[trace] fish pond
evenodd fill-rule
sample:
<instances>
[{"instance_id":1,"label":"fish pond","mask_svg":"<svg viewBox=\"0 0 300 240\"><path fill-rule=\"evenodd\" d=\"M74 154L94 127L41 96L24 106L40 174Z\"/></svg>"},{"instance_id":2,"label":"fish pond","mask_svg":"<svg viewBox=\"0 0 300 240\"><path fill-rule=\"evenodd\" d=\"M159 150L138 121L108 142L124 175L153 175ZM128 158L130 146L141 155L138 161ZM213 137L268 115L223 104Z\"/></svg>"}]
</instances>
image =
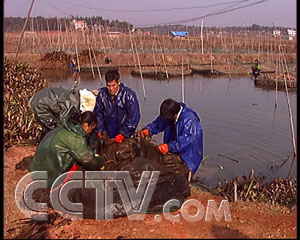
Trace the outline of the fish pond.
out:
<instances>
[{"instance_id":1,"label":"fish pond","mask_svg":"<svg viewBox=\"0 0 300 240\"><path fill-rule=\"evenodd\" d=\"M204 159L194 177L206 184L216 187L218 180L222 182L238 176L249 175L252 168L258 177L266 176L271 180L278 177L286 178L291 170L291 177L296 177L296 161L292 164L293 157L288 158L293 152L292 136L286 95L285 91L277 91L277 108L275 108L275 90L255 86L250 76L232 77L234 76L210 77L195 75L184 77L184 85L181 77L167 80L160 80L144 78L146 100L144 95L143 86L141 78L131 76L129 68L120 68L121 79L124 84L136 91L140 104L141 117L139 128L154 120L158 116L160 103L167 98L172 98L178 101L182 101L182 86L184 86L184 102L198 113L204 132ZM96 72L94 79L92 73L82 73L75 75L68 71L45 71L43 75L51 87L69 88L74 86L74 81L77 81L78 89L94 90L105 86L104 71L100 75ZM296 106L297 92L289 92L295 134L297 133L296 116ZM162 133L153 137L158 143L162 143Z\"/></svg>"}]
</instances>

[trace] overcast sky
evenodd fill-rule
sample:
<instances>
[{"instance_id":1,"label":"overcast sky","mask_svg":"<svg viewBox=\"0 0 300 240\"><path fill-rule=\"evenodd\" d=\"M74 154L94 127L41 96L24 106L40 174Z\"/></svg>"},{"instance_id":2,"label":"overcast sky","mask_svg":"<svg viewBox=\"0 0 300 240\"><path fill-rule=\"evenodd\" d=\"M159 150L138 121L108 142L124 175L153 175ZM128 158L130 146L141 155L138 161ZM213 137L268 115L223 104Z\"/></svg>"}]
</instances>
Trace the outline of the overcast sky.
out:
<instances>
[{"instance_id":1,"label":"overcast sky","mask_svg":"<svg viewBox=\"0 0 300 240\"><path fill-rule=\"evenodd\" d=\"M173 23L186 20L185 24L192 25L201 25L201 20L203 17L204 26L237 26L257 24L265 26L271 26L296 27L296 0L199 0L35 0L31 16L55 17L82 16L100 16L106 19L112 20L127 21L131 23L136 27L149 25ZM4 16L15 16L26 17L31 0L5 0L4 7ZM229 11L218 15L213 14L218 12ZM241 8L232 11L230 11L235 8ZM209 14L213 15L205 16Z\"/></svg>"}]
</instances>

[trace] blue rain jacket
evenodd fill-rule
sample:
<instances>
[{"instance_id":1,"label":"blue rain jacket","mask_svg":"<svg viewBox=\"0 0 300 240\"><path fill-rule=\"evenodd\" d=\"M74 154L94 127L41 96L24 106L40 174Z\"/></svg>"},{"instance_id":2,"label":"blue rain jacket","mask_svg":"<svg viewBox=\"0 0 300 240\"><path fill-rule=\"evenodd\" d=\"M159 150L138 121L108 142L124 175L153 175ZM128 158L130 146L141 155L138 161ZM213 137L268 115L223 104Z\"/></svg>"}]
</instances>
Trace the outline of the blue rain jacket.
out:
<instances>
[{"instance_id":1,"label":"blue rain jacket","mask_svg":"<svg viewBox=\"0 0 300 240\"><path fill-rule=\"evenodd\" d=\"M100 89L96 99L96 104L94 112L97 117L97 126L96 131L99 132L107 131L108 137L113 138L120 133L127 138L133 136L140 119L140 114L139 103L135 92L121 83L120 86L121 88L113 105L111 98L106 87Z\"/></svg>"},{"instance_id":2,"label":"blue rain jacket","mask_svg":"<svg viewBox=\"0 0 300 240\"><path fill-rule=\"evenodd\" d=\"M202 127L200 123L200 119L196 113L191 109L187 107L184 103L179 103L183 108L178 120L172 130L172 122L163 118L164 117L159 116L151 123L145 126L150 131L150 135L156 134L164 131L164 136L163 140L167 145L168 143L169 151L173 153L179 154L186 163L189 169L194 173L195 173L203 158L203 131Z\"/></svg>"}]
</instances>

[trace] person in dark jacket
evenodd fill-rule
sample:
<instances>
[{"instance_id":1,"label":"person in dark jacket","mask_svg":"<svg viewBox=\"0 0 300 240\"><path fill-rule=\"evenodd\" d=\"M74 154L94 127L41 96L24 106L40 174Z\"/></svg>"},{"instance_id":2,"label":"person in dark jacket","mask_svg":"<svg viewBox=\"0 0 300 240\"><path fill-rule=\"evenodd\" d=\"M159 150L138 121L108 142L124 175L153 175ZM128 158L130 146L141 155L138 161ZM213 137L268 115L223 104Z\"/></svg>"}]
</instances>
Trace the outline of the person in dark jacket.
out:
<instances>
[{"instance_id":1,"label":"person in dark jacket","mask_svg":"<svg viewBox=\"0 0 300 240\"><path fill-rule=\"evenodd\" d=\"M115 70L108 70L105 76L106 83L106 87L100 88L96 100L96 104L94 112L97 117L97 125L96 132L99 138L101 138L106 135L110 138L115 138L115 141L120 143L125 139L123 138L128 138L134 135L136 129L140 119L140 112L138 99L135 92L121 83L119 72Z\"/></svg>"},{"instance_id":2,"label":"person in dark jacket","mask_svg":"<svg viewBox=\"0 0 300 240\"><path fill-rule=\"evenodd\" d=\"M139 134L142 137L154 135L164 131L164 136L163 141L164 143L158 146L158 149L163 155L169 152L179 154L193 174L196 172L203 158L203 131L198 114L188 107L183 103L180 103L172 99L165 99L160 106L160 115L151 123L147 124Z\"/></svg>"},{"instance_id":3,"label":"person in dark jacket","mask_svg":"<svg viewBox=\"0 0 300 240\"><path fill-rule=\"evenodd\" d=\"M85 89L82 90L58 88L52 87L54 88L43 88L33 95L29 101L29 106L32 111L37 119L39 123L42 127L42 134L41 139L51 130L58 126L61 126L63 120L70 114L75 111L87 111L85 110L93 111L95 104L95 97L92 93Z\"/></svg>"},{"instance_id":4,"label":"person in dark jacket","mask_svg":"<svg viewBox=\"0 0 300 240\"><path fill-rule=\"evenodd\" d=\"M103 158L95 153L93 149L87 145L87 135L93 131L96 126L97 122L96 116L90 111L86 111L82 113L74 112L70 117L63 121L63 125L50 131L43 139L38 146L37 150L34 155L33 159L28 168L29 172L38 171L48 171L48 180L47 185L50 189L57 177L71 169L75 165L79 165L84 169L94 171L99 170L104 166L105 162Z\"/></svg>"},{"instance_id":5,"label":"person in dark jacket","mask_svg":"<svg viewBox=\"0 0 300 240\"><path fill-rule=\"evenodd\" d=\"M257 58L252 66L251 65L252 74L255 79L259 76L262 69L262 65L261 64L258 60Z\"/></svg>"}]
</instances>

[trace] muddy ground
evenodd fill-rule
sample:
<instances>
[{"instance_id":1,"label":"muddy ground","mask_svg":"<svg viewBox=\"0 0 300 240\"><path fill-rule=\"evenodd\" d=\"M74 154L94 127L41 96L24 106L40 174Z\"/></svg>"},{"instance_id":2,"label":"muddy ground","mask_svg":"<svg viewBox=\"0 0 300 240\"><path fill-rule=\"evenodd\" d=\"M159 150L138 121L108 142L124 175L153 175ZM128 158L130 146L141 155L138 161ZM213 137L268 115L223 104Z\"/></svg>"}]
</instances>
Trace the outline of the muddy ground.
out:
<instances>
[{"instance_id":1,"label":"muddy ground","mask_svg":"<svg viewBox=\"0 0 300 240\"><path fill-rule=\"evenodd\" d=\"M212 222L205 222L203 219L197 222L188 222L182 218L179 222L173 223L164 218L163 214L160 214L162 221L158 223L155 219L155 214L147 214L144 221L129 221L127 217L119 218L111 220L91 220L71 221L65 220L61 217L54 218L52 222L40 225L33 225L22 223L21 219L25 217L16 206L14 199L14 194L15 188L18 182L28 171L15 170L15 164L22 160L23 158L34 154L36 146L13 146L4 153L4 238L10 239L15 238L42 238L53 239L68 238L97 239L108 238L112 239L133 238L243 238L297 238L297 222L296 207L289 209L285 207L265 203L245 202L238 201L234 203L229 203L231 216L231 221L225 221L224 215L218 223L213 216ZM222 198L192 187L192 194L188 199L198 199L206 208L208 200L215 200L218 207ZM190 207L190 214L195 214L195 209ZM176 213L180 213L180 209Z\"/></svg>"}]
</instances>

